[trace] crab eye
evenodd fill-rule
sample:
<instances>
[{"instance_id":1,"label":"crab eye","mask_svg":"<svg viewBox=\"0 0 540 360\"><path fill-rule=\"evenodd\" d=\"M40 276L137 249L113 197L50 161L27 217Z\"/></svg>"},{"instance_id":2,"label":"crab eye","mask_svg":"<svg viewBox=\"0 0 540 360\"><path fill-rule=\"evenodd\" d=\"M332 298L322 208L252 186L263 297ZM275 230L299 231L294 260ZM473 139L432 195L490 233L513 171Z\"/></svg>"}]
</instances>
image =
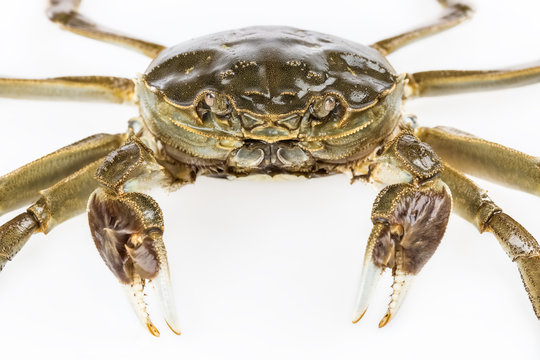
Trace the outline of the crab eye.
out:
<instances>
[{"instance_id":1,"label":"crab eye","mask_svg":"<svg viewBox=\"0 0 540 360\"><path fill-rule=\"evenodd\" d=\"M232 107L229 100L226 96L212 92L206 92L203 99L205 105L210 108L213 113L219 116L225 116L231 113Z\"/></svg>"},{"instance_id":2,"label":"crab eye","mask_svg":"<svg viewBox=\"0 0 540 360\"><path fill-rule=\"evenodd\" d=\"M330 95L328 95L322 99L319 99L315 101L312 107L312 112L314 116L320 119L327 116L336 108L338 103L335 97Z\"/></svg>"},{"instance_id":3,"label":"crab eye","mask_svg":"<svg viewBox=\"0 0 540 360\"><path fill-rule=\"evenodd\" d=\"M202 121L208 121L214 118L214 120L225 120L229 119L231 114L233 111L233 107L230 102L228 97L224 95L212 91L208 91L201 97L196 106L196 110L199 116Z\"/></svg>"},{"instance_id":4,"label":"crab eye","mask_svg":"<svg viewBox=\"0 0 540 360\"><path fill-rule=\"evenodd\" d=\"M333 96L329 96L325 98L324 103L324 109L329 112L333 110L336 106L336 101L334 97Z\"/></svg>"},{"instance_id":5,"label":"crab eye","mask_svg":"<svg viewBox=\"0 0 540 360\"><path fill-rule=\"evenodd\" d=\"M207 106L209 107L213 107L215 103L215 101L216 95L213 93L211 92L209 92L204 95L204 100Z\"/></svg>"}]
</instances>

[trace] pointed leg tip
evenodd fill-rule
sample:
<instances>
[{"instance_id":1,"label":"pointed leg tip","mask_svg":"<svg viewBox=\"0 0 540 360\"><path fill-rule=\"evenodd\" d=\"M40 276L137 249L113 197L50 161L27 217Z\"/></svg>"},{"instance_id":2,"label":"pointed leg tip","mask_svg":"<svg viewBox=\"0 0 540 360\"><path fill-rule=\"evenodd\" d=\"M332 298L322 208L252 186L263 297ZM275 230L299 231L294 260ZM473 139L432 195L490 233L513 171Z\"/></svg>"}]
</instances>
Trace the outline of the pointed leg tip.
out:
<instances>
[{"instance_id":1,"label":"pointed leg tip","mask_svg":"<svg viewBox=\"0 0 540 360\"><path fill-rule=\"evenodd\" d=\"M167 324L170 330L174 333L179 336L181 335L181 332L178 326L179 325L174 324L174 326L170 324L170 323L166 321Z\"/></svg>"},{"instance_id":2,"label":"pointed leg tip","mask_svg":"<svg viewBox=\"0 0 540 360\"><path fill-rule=\"evenodd\" d=\"M379 323L378 327L381 328L385 327L389 322L391 319L392 315L390 313L386 313Z\"/></svg>"}]
</instances>

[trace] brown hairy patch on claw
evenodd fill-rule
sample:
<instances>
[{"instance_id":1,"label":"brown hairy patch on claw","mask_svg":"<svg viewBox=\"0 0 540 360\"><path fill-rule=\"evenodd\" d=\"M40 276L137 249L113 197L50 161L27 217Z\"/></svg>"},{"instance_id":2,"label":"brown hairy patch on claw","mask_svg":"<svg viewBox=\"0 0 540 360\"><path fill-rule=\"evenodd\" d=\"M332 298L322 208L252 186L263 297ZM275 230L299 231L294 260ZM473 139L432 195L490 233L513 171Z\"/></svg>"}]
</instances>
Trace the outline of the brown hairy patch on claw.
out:
<instances>
[{"instance_id":1,"label":"brown hairy patch on claw","mask_svg":"<svg viewBox=\"0 0 540 360\"><path fill-rule=\"evenodd\" d=\"M132 282L134 272L144 279L149 279L155 277L159 270L159 264L153 240L149 236L138 215L128 202L123 202L113 195L109 196L105 193L94 193L90 199L88 209L90 230L96 246L101 256L108 267L121 282L128 284ZM155 229L152 231L160 231Z\"/></svg>"},{"instance_id":2,"label":"brown hairy patch on claw","mask_svg":"<svg viewBox=\"0 0 540 360\"><path fill-rule=\"evenodd\" d=\"M373 222L385 224L377 235L372 254L372 260L378 267L398 268L408 274L417 274L434 253L444 235L451 209L451 201L450 196L444 188L417 188L411 185L397 184L385 188L381 193L374 207L374 213Z\"/></svg>"},{"instance_id":3,"label":"brown hairy patch on claw","mask_svg":"<svg viewBox=\"0 0 540 360\"><path fill-rule=\"evenodd\" d=\"M376 266L383 268L387 267L392 268L394 267L395 253L395 241L391 237L390 226L386 226L376 235L377 237L373 250L372 260Z\"/></svg>"},{"instance_id":4,"label":"brown hairy patch on claw","mask_svg":"<svg viewBox=\"0 0 540 360\"><path fill-rule=\"evenodd\" d=\"M433 254L440 243L446 228L451 209L451 201L449 195L445 192L439 192L430 191L426 192L415 192L409 196L404 197L398 203L392 215L392 223L403 225L403 236L399 241L399 245L402 251L401 261L403 261L401 265L402 270L411 274L417 274Z\"/></svg>"}]
</instances>

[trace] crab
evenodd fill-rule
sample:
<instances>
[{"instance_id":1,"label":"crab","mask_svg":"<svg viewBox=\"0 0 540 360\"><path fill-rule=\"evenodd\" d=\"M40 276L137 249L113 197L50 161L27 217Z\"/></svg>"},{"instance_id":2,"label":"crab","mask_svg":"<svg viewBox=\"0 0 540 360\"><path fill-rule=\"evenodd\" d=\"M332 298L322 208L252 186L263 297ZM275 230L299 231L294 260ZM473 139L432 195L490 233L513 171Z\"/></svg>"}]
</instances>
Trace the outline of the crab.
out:
<instances>
[{"instance_id":1,"label":"crab","mask_svg":"<svg viewBox=\"0 0 540 360\"><path fill-rule=\"evenodd\" d=\"M385 270L391 269L394 279L390 304L378 326L385 326L396 314L411 283L439 245L452 209L483 232L492 232L511 259L516 262L536 315L540 317L540 246L524 228L504 212L463 173L477 175L539 196L540 192L540 167L538 159L451 128L419 128L414 116L404 114L403 101L419 97L531 84L540 80L540 67L487 71L433 71L398 75L384 57L410 42L454 26L469 18L473 11L465 4L441 2L447 9L444 16L431 25L365 46L326 34L284 27L252 27L210 35L168 48L122 35L93 23L78 12L79 0L52 0L46 12L51 20L78 34L123 45L153 58L146 72L135 79L89 76L31 80L0 78L0 95L7 97L89 100L126 103L138 106L140 115L130 121L127 133L95 135L54 152L0 178L0 214L31 204L28 209L0 227L0 267L4 267L35 232L49 233L56 225L87 210L91 234L101 257L126 290L140 322L156 337L160 334L147 312L143 289L150 283L154 286L167 323L174 333L180 334L163 238L164 222L159 205L144 192L154 185L174 189L193 183L201 175L227 179L288 176L312 178L347 173L353 181L366 181L381 188L372 210L373 227L368 240L353 321L358 322L366 311L378 281Z\"/></svg>"}]
</instances>

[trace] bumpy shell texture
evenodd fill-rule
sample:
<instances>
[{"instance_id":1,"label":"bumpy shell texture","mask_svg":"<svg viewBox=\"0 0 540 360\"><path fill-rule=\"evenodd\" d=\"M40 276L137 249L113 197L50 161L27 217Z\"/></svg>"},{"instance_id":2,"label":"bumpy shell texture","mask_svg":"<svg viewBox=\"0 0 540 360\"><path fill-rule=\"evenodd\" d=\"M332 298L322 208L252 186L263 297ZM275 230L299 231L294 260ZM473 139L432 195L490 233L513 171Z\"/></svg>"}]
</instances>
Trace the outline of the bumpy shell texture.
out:
<instances>
[{"instance_id":1,"label":"bumpy shell texture","mask_svg":"<svg viewBox=\"0 0 540 360\"><path fill-rule=\"evenodd\" d=\"M203 91L215 91L229 96L237 108L259 114L283 114L306 109L312 97L333 93L344 99L351 108L362 108L373 102L386 90L392 88L397 78L395 71L385 58L374 49L326 34L286 27L250 27L210 35L179 44L164 51L151 63L144 77L148 85L155 87L173 103L183 106L190 106Z\"/></svg>"}]
</instances>

